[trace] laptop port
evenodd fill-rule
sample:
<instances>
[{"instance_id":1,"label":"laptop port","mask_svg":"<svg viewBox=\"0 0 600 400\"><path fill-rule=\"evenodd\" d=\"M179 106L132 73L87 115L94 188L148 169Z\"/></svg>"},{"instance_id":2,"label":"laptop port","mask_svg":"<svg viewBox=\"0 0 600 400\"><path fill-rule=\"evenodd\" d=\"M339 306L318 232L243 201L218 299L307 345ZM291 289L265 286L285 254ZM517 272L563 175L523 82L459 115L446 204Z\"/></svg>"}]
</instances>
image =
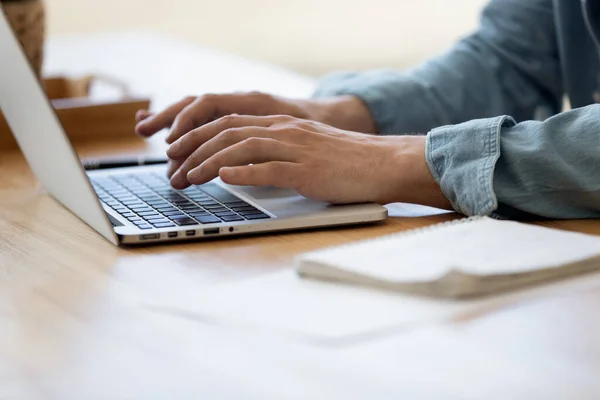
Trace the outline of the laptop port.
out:
<instances>
[{"instance_id":1,"label":"laptop port","mask_svg":"<svg viewBox=\"0 0 600 400\"><path fill-rule=\"evenodd\" d=\"M168 232L168 237L170 238L174 238L178 236L178 232Z\"/></svg>"},{"instance_id":2,"label":"laptop port","mask_svg":"<svg viewBox=\"0 0 600 400\"><path fill-rule=\"evenodd\" d=\"M194 236L196 235L196 231L194 230L189 230L185 232L186 236Z\"/></svg>"},{"instance_id":3,"label":"laptop port","mask_svg":"<svg viewBox=\"0 0 600 400\"><path fill-rule=\"evenodd\" d=\"M212 235L219 234L220 231L219 228L211 228L207 229L204 229L203 232L204 235Z\"/></svg>"},{"instance_id":4,"label":"laptop port","mask_svg":"<svg viewBox=\"0 0 600 400\"><path fill-rule=\"evenodd\" d=\"M160 239L160 234L158 233L154 234L147 234L141 235L139 236L140 240L147 240Z\"/></svg>"}]
</instances>

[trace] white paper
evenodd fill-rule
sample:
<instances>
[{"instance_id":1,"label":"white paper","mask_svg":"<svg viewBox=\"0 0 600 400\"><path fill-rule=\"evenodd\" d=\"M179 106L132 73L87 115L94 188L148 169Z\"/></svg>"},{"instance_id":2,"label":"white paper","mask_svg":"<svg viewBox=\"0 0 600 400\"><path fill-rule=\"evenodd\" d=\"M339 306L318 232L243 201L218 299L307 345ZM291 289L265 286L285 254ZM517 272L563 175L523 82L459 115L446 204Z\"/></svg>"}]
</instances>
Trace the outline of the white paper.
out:
<instances>
[{"instance_id":1,"label":"white paper","mask_svg":"<svg viewBox=\"0 0 600 400\"><path fill-rule=\"evenodd\" d=\"M303 340L328 343L346 343L356 340L366 340L442 322L462 316L483 314L519 301L556 293L562 293L594 287L600 287L600 273L509 294L476 300L439 300L386 292L340 284L302 279L292 269L277 273L227 284L218 285L200 293L193 298L174 298L173 304L144 304L146 310L195 320L201 323L229 326L234 329L256 329L288 334Z\"/></svg>"}]
</instances>

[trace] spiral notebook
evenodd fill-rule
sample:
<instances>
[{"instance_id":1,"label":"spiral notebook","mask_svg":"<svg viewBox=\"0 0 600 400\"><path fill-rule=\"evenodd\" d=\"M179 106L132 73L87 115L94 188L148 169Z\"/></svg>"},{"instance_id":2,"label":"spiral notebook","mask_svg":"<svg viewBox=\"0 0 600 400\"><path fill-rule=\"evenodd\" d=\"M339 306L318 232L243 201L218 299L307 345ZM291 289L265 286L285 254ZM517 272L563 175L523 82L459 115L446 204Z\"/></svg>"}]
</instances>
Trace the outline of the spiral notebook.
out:
<instances>
[{"instance_id":1,"label":"spiral notebook","mask_svg":"<svg viewBox=\"0 0 600 400\"><path fill-rule=\"evenodd\" d=\"M296 261L296 271L301 277L360 285L418 295L452 298L472 297L491 294L600 269L600 237L511 221L501 221L486 217L476 217L435 225L431 227L318 251L301 255Z\"/></svg>"}]
</instances>

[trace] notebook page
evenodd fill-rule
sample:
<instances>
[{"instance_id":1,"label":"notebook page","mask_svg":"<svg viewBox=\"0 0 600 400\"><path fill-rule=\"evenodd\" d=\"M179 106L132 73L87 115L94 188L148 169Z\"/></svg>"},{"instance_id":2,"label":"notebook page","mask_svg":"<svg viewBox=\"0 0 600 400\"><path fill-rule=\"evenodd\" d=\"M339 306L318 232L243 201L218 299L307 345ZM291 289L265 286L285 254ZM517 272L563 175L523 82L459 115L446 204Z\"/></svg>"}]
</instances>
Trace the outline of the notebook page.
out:
<instances>
[{"instance_id":1,"label":"notebook page","mask_svg":"<svg viewBox=\"0 0 600 400\"><path fill-rule=\"evenodd\" d=\"M306 254L298 259L299 264L310 262L345 270L379 279L400 282L425 282L437 280L453 269L466 273L480 275L511 274L561 266L600 255L600 237L558 230L510 221L500 221L489 218L479 218L456 223L445 224L421 231L403 233L378 239Z\"/></svg>"}]
</instances>

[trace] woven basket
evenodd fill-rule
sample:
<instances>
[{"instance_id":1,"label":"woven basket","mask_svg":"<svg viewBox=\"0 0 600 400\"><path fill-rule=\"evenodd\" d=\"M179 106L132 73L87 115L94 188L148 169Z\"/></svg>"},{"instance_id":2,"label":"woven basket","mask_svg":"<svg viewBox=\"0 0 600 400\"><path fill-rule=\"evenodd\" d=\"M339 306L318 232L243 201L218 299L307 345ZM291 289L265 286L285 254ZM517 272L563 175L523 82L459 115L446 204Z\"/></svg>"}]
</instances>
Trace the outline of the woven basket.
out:
<instances>
[{"instance_id":1,"label":"woven basket","mask_svg":"<svg viewBox=\"0 0 600 400\"><path fill-rule=\"evenodd\" d=\"M21 0L19 1L5 1L1 3L5 13L12 27L25 51L34 69L39 76L41 72L43 60L45 25L45 12L42 0Z\"/></svg>"}]
</instances>

